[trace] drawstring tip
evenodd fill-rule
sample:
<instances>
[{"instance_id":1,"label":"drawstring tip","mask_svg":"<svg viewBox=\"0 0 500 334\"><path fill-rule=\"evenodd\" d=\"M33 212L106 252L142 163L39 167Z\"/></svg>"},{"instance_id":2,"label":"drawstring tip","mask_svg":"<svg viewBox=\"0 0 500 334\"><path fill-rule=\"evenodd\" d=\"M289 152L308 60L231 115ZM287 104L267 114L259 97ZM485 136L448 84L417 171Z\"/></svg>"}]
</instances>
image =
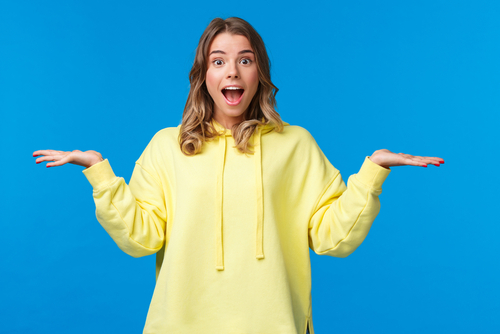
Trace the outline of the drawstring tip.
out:
<instances>
[{"instance_id":1,"label":"drawstring tip","mask_svg":"<svg viewBox=\"0 0 500 334\"><path fill-rule=\"evenodd\" d=\"M220 271L223 271L224 270L224 266L216 266L216 269Z\"/></svg>"},{"instance_id":2,"label":"drawstring tip","mask_svg":"<svg viewBox=\"0 0 500 334\"><path fill-rule=\"evenodd\" d=\"M264 259L264 255L263 254L259 254L255 256L257 257L255 258L260 259Z\"/></svg>"}]
</instances>

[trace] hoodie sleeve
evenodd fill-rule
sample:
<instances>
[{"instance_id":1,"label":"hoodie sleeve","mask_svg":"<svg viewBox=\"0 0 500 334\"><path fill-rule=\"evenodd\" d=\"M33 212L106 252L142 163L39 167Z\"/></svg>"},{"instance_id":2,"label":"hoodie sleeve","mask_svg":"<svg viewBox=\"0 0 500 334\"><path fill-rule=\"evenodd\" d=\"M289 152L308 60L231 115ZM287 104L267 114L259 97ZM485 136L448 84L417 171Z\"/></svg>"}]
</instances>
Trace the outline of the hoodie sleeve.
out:
<instances>
[{"instance_id":1,"label":"hoodie sleeve","mask_svg":"<svg viewBox=\"0 0 500 334\"><path fill-rule=\"evenodd\" d=\"M340 174L328 161L320 151L324 165L329 172L319 173L324 179L326 183L315 205L309 221L309 245L318 255L328 255L338 257L345 257L351 254L363 241L367 235L373 222L380 210L379 194L383 191L381 187L384 181L391 171L376 164L366 157L358 173L350 176L346 186ZM328 182L326 175L331 175Z\"/></svg>"},{"instance_id":2,"label":"hoodie sleeve","mask_svg":"<svg viewBox=\"0 0 500 334\"><path fill-rule=\"evenodd\" d=\"M134 257L139 257L149 255L157 252L163 247L167 218L163 190L158 178L152 173L136 162L131 179L128 186L123 178L115 175L107 159L106 159L82 171L93 187L93 196L96 207L96 218L122 251Z\"/></svg>"}]
</instances>

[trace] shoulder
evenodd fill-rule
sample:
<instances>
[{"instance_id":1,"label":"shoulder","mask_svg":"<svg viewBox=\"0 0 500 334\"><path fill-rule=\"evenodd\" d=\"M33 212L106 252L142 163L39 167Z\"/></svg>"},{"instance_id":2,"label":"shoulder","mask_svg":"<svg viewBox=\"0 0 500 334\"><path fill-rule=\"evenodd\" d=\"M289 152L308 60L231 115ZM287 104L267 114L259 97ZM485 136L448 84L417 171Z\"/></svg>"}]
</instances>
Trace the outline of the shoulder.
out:
<instances>
[{"instance_id":1,"label":"shoulder","mask_svg":"<svg viewBox=\"0 0 500 334\"><path fill-rule=\"evenodd\" d=\"M290 134L291 135L299 137L304 139L307 138L312 138L312 136L310 132L305 128L301 126L297 125L290 125L284 127L284 132L286 132Z\"/></svg>"},{"instance_id":2,"label":"shoulder","mask_svg":"<svg viewBox=\"0 0 500 334\"><path fill-rule=\"evenodd\" d=\"M316 140L309 130L301 126L295 125L289 125L284 127L283 131L279 133L273 133L272 139L277 138L269 141L270 144L266 150L264 142L263 147L263 151L271 151L268 154L275 160L280 160L286 162L286 169L292 171L298 177L303 177L312 179L331 180L332 176L338 172L330 162L319 146Z\"/></svg>"},{"instance_id":3,"label":"shoulder","mask_svg":"<svg viewBox=\"0 0 500 334\"><path fill-rule=\"evenodd\" d=\"M163 149L170 146L174 145L178 145L179 126L175 127L167 127L162 129L158 131L151 137L147 146L151 149Z\"/></svg>"},{"instance_id":4,"label":"shoulder","mask_svg":"<svg viewBox=\"0 0 500 334\"><path fill-rule=\"evenodd\" d=\"M179 127L168 127L160 130L155 133L149 141L146 147L143 151L140 157L136 162L144 162L144 160L154 160L159 159L159 157L172 154L168 152L174 152L179 145L178 140Z\"/></svg>"},{"instance_id":5,"label":"shoulder","mask_svg":"<svg viewBox=\"0 0 500 334\"><path fill-rule=\"evenodd\" d=\"M304 127L296 125L286 125L281 132L272 131L262 136L262 140L263 150L267 151L272 156L279 156L288 157L284 160L291 159L306 159L311 155L319 155L319 148L311 133Z\"/></svg>"},{"instance_id":6,"label":"shoulder","mask_svg":"<svg viewBox=\"0 0 500 334\"><path fill-rule=\"evenodd\" d=\"M175 127L167 127L160 130L155 133L152 139L152 140L161 141L165 141L172 140L177 141L180 129L180 125L179 125Z\"/></svg>"},{"instance_id":7,"label":"shoulder","mask_svg":"<svg viewBox=\"0 0 500 334\"><path fill-rule=\"evenodd\" d=\"M316 144L315 140L311 133L305 128L301 126L297 125L286 125L281 133L287 142L294 143L300 145L307 145Z\"/></svg>"},{"instance_id":8,"label":"shoulder","mask_svg":"<svg viewBox=\"0 0 500 334\"><path fill-rule=\"evenodd\" d=\"M301 126L295 125L285 126L284 132L288 138L286 141L293 146L293 150L303 157L308 157L309 159L313 159L313 157L319 158L320 160L324 158L324 154L316 140L309 130Z\"/></svg>"}]
</instances>

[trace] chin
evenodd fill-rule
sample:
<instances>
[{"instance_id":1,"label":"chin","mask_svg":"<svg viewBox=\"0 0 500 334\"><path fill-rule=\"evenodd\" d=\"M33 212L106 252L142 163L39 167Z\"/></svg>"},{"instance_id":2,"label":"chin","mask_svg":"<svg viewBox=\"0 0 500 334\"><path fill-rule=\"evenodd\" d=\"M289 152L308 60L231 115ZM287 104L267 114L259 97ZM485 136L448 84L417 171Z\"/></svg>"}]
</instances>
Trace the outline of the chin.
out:
<instances>
[{"instance_id":1,"label":"chin","mask_svg":"<svg viewBox=\"0 0 500 334\"><path fill-rule=\"evenodd\" d=\"M242 110L241 108L236 109L238 110L232 109L228 109L227 107L225 108L219 108L219 109L224 116L234 118L239 118L244 116L246 109L246 108Z\"/></svg>"},{"instance_id":2,"label":"chin","mask_svg":"<svg viewBox=\"0 0 500 334\"><path fill-rule=\"evenodd\" d=\"M224 114L229 117L233 117L236 118L241 117L243 116L245 112L243 111L236 112L232 112L228 111L230 112L225 112Z\"/></svg>"}]
</instances>

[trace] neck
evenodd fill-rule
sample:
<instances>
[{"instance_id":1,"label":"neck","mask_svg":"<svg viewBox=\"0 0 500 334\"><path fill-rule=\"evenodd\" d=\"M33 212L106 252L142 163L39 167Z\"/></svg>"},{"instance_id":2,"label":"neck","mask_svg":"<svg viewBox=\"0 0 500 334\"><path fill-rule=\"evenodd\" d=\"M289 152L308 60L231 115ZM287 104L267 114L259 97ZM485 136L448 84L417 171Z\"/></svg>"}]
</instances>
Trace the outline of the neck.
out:
<instances>
[{"instance_id":1,"label":"neck","mask_svg":"<svg viewBox=\"0 0 500 334\"><path fill-rule=\"evenodd\" d=\"M213 118L220 124L227 129L231 129L234 125L239 123L243 121L244 119L244 115L236 116L238 117L233 117L225 115L220 116L220 114L216 112L215 114L214 112Z\"/></svg>"}]
</instances>

